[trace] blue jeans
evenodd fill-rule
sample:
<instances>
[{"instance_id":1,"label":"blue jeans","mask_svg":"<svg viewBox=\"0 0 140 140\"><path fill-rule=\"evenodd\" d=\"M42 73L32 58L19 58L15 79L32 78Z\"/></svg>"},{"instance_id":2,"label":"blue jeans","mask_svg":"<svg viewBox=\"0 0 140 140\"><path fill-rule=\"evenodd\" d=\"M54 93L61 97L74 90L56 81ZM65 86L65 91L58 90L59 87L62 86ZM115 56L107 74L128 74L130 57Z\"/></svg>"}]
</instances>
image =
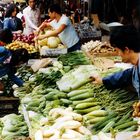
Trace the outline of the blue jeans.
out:
<instances>
[{"instance_id":1,"label":"blue jeans","mask_svg":"<svg viewBox=\"0 0 140 140\"><path fill-rule=\"evenodd\" d=\"M68 48L68 52L77 51L75 50L80 50L81 48L81 42L79 40L77 43L70 48Z\"/></svg>"},{"instance_id":2,"label":"blue jeans","mask_svg":"<svg viewBox=\"0 0 140 140\"><path fill-rule=\"evenodd\" d=\"M7 74L8 76L16 85L21 86L22 86L24 82L19 78L16 76L15 75L13 71L11 66L7 65L6 65L2 67L0 67L0 77L1 77Z\"/></svg>"}]
</instances>

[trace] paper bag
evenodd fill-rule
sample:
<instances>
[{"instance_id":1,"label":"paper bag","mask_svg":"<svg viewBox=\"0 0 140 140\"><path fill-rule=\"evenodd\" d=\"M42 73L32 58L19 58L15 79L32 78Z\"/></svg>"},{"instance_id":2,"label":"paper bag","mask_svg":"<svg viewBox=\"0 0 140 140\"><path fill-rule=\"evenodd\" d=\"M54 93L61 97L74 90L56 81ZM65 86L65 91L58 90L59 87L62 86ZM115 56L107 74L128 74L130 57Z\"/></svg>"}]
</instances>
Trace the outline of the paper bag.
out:
<instances>
[{"instance_id":1,"label":"paper bag","mask_svg":"<svg viewBox=\"0 0 140 140\"><path fill-rule=\"evenodd\" d=\"M49 65L52 61L52 59L50 58L42 58L44 59L37 60L31 67L34 72L36 72L41 68L43 68Z\"/></svg>"}]
</instances>

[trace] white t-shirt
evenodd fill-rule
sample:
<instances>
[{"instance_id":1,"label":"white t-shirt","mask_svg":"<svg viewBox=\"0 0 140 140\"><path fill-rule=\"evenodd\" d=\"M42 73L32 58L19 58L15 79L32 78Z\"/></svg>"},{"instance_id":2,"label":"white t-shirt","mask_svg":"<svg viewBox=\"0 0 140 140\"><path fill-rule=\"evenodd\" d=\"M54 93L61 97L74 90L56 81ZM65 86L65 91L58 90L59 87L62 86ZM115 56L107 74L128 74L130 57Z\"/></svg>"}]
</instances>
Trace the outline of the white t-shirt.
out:
<instances>
[{"instance_id":1,"label":"white t-shirt","mask_svg":"<svg viewBox=\"0 0 140 140\"><path fill-rule=\"evenodd\" d=\"M33 33L37 28L40 24L41 20L40 14L40 10L37 8L33 10L29 5L28 7L26 7L23 11L23 15L25 19L25 27L23 33L23 34L28 35Z\"/></svg>"},{"instance_id":2,"label":"white t-shirt","mask_svg":"<svg viewBox=\"0 0 140 140\"><path fill-rule=\"evenodd\" d=\"M65 45L69 48L73 46L77 43L78 43L79 39L79 38L73 26L72 25L70 19L66 16L64 15L63 14L58 22L55 20L51 21L50 24L54 29L58 29L62 24L65 24L66 26L66 28L59 34L58 35L63 44Z\"/></svg>"}]
</instances>

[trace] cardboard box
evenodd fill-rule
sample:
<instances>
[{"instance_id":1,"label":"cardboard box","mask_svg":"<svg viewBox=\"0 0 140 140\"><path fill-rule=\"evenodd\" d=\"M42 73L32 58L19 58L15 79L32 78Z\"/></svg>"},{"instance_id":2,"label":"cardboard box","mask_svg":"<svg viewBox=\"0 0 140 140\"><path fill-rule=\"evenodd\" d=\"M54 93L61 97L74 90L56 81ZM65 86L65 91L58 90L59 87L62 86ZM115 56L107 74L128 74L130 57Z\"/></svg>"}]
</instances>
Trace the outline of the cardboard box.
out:
<instances>
[{"instance_id":1,"label":"cardboard box","mask_svg":"<svg viewBox=\"0 0 140 140\"><path fill-rule=\"evenodd\" d=\"M43 56L57 56L62 54L66 54L67 52L67 48L59 49L60 48L53 49L47 48L49 49L45 48L46 49L42 48L40 50L40 55Z\"/></svg>"}]
</instances>

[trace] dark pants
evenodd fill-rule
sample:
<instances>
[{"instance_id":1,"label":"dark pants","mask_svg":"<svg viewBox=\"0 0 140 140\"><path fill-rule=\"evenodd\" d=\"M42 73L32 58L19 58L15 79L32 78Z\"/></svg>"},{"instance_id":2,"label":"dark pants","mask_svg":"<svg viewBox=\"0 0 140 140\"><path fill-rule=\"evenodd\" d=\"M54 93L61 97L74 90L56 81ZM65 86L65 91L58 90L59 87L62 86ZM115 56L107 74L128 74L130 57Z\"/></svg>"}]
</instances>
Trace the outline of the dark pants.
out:
<instances>
[{"instance_id":1,"label":"dark pants","mask_svg":"<svg viewBox=\"0 0 140 140\"><path fill-rule=\"evenodd\" d=\"M81 48L81 42L79 40L77 43L70 48L68 48L68 52L77 51L75 50L80 50Z\"/></svg>"}]
</instances>

